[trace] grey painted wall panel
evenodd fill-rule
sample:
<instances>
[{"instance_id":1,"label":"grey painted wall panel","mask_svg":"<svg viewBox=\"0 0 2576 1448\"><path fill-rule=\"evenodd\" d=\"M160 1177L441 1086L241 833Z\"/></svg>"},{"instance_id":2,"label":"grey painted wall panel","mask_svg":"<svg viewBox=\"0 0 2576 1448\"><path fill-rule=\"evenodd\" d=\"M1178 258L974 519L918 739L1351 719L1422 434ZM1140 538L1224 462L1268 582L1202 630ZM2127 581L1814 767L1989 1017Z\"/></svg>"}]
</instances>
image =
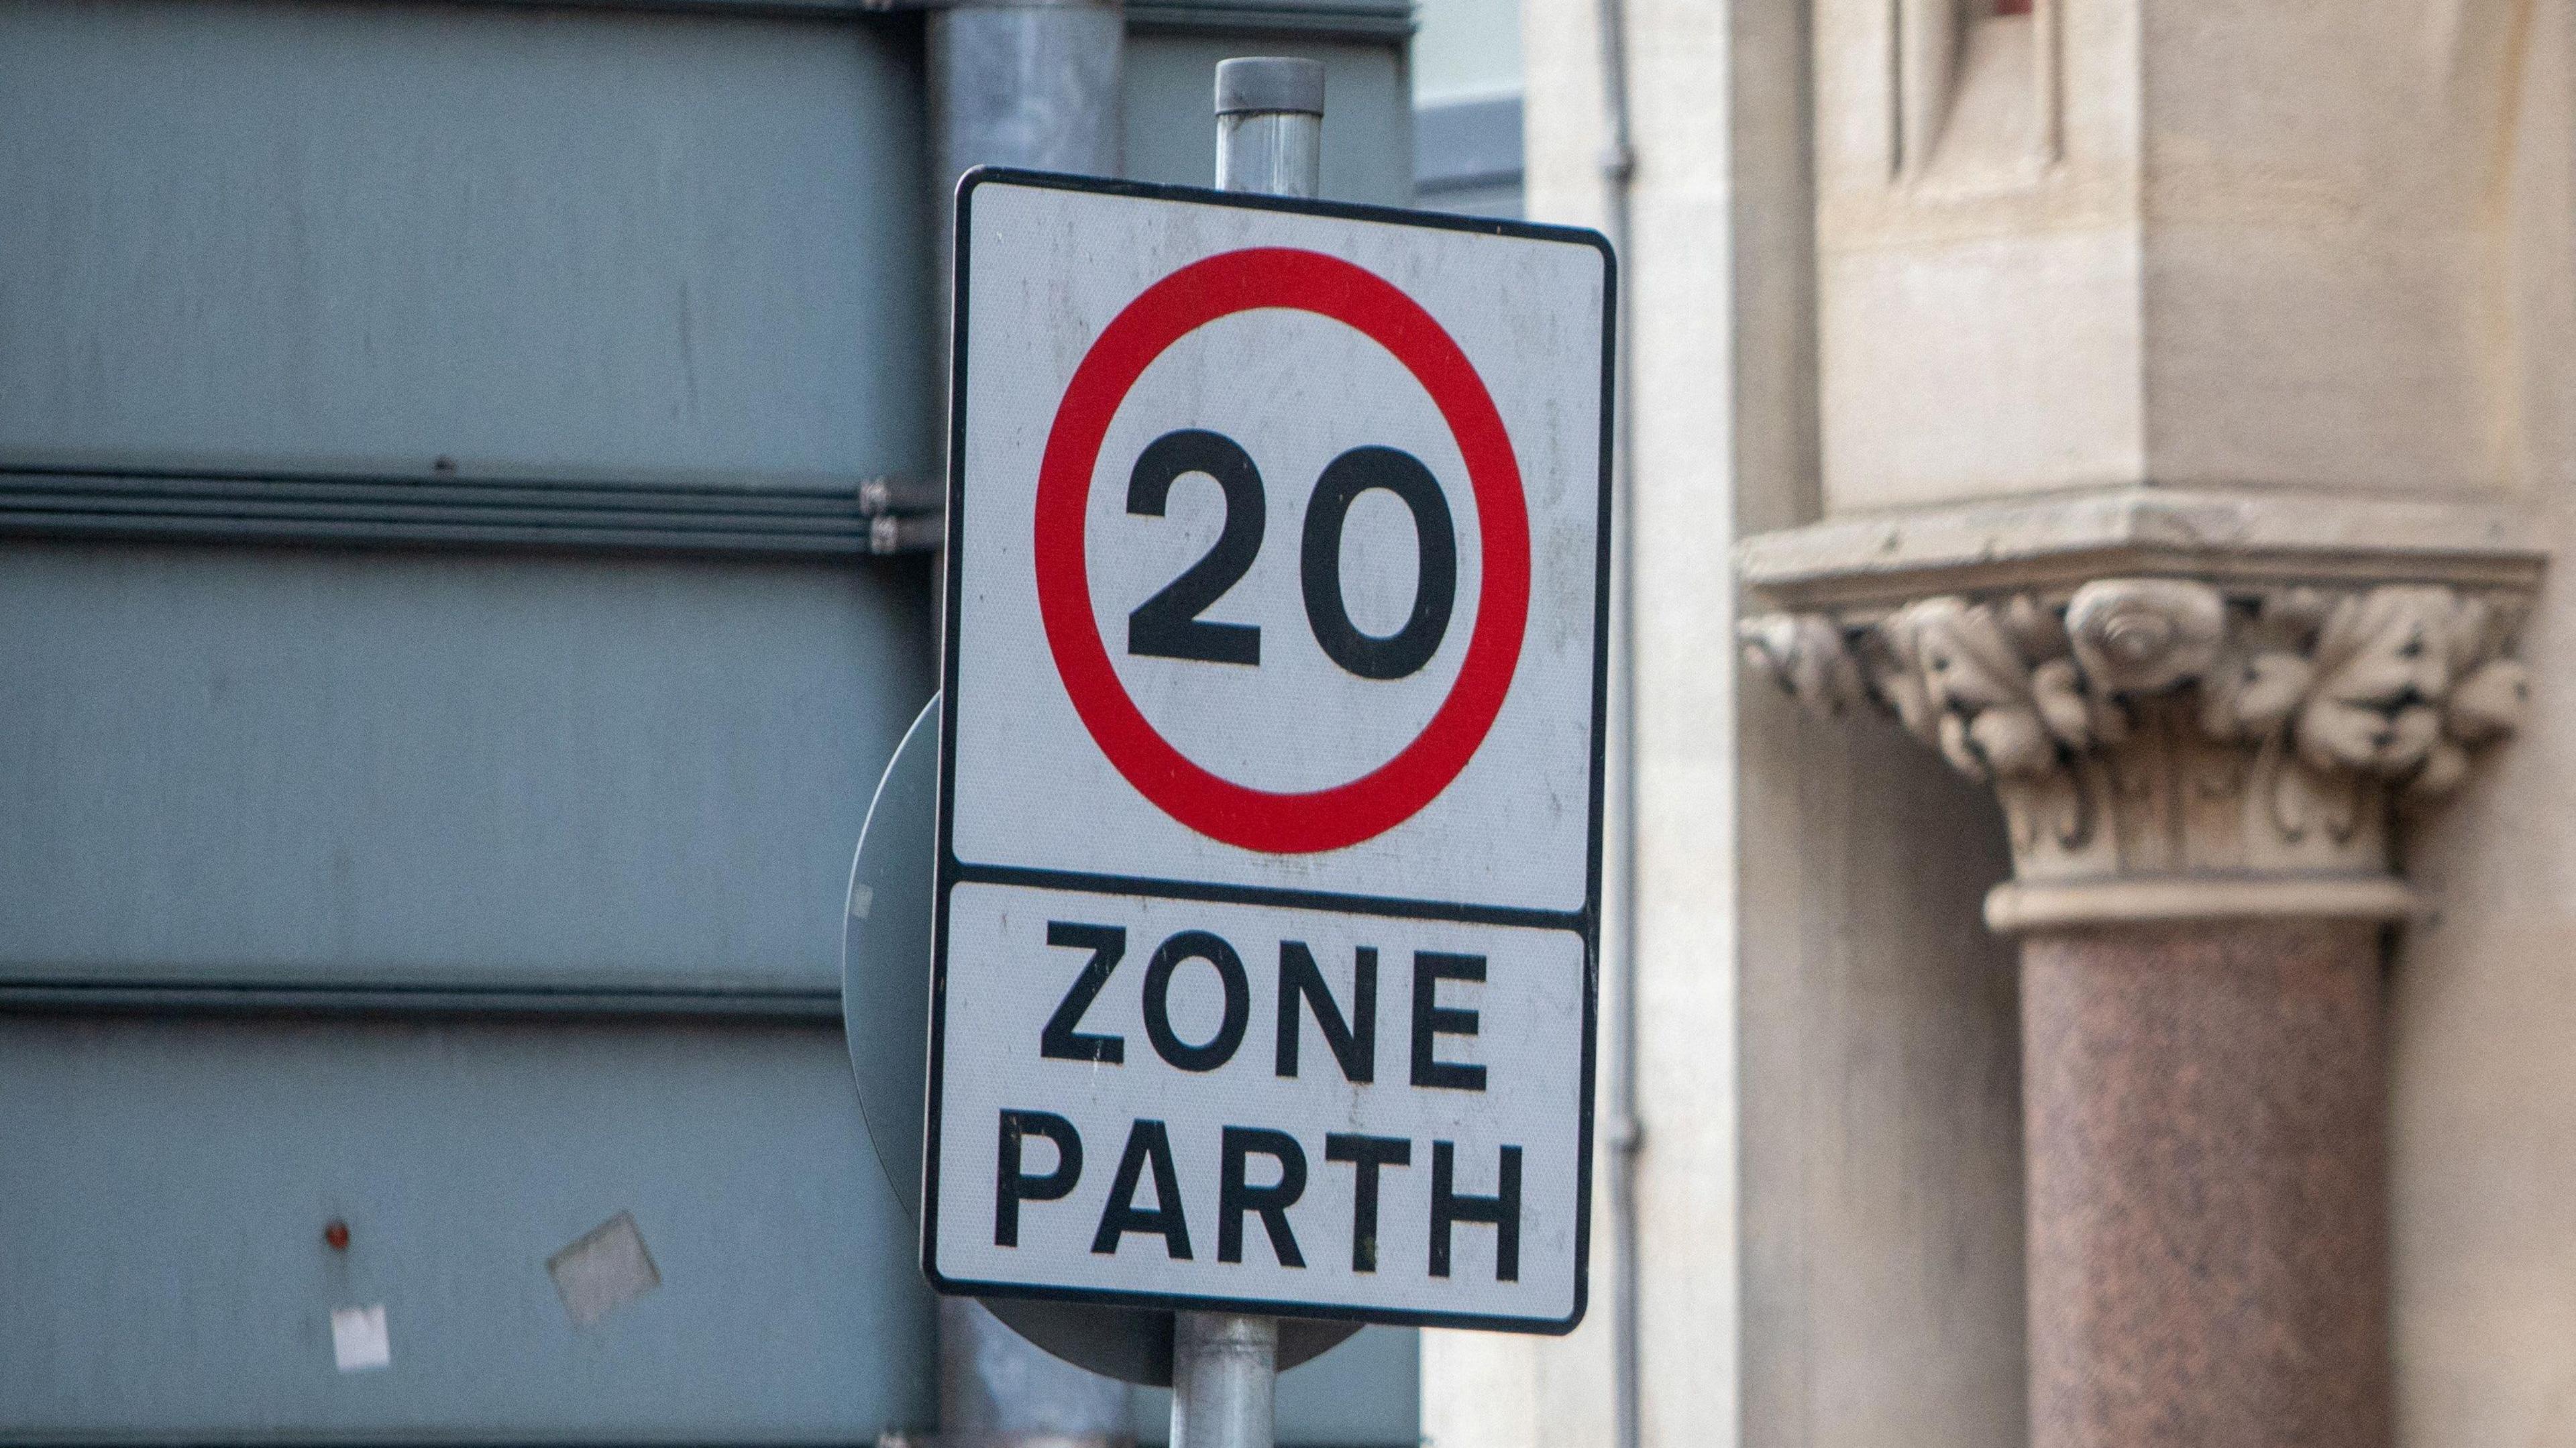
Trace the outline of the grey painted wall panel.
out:
<instances>
[{"instance_id":1,"label":"grey painted wall panel","mask_svg":"<svg viewBox=\"0 0 2576 1448\"><path fill-rule=\"evenodd\" d=\"M1520 95L1420 106L1414 113L1416 203L1426 208L1484 217L1519 218L1524 208L1524 106Z\"/></svg>"},{"instance_id":2,"label":"grey painted wall panel","mask_svg":"<svg viewBox=\"0 0 2576 1448\"><path fill-rule=\"evenodd\" d=\"M866 1441L883 1427L921 1426L936 1413L929 1300L912 1265L911 1231L869 1157L837 1030L166 1023L19 1019L0 1029L0 1438L529 1441ZM662 1284L585 1331L572 1327L545 1268L549 1255L622 1210L632 1212ZM328 1316L335 1308L384 1305L392 1366L350 1375L335 1370ZM324 1245L325 1222L349 1223L346 1252Z\"/></svg>"},{"instance_id":3,"label":"grey painted wall panel","mask_svg":"<svg viewBox=\"0 0 2576 1448\"><path fill-rule=\"evenodd\" d=\"M935 369L923 245L917 22L781 20L382 4L21 3L0 11L0 456L65 453L184 466L213 458L251 467L352 466L425 474L439 455L473 471L859 475L929 466Z\"/></svg>"},{"instance_id":4,"label":"grey painted wall panel","mask_svg":"<svg viewBox=\"0 0 2576 1448\"><path fill-rule=\"evenodd\" d=\"M1525 210L1524 185L1516 178L1504 181L1462 185L1420 186L1415 204L1425 209L1478 217L1501 219L1523 219Z\"/></svg>"},{"instance_id":5,"label":"grey painted wall panel","mask_svg":"<svg viewBox=\"0 0 2576 1448\"><path fill-rule=\"evenodd\" d=\"M930 691L926 569L918 564L760 564L362 551L21 543L0 556L0 977L837 989L840 919L851 853L882 763Z\"/></svg>"},{"instance_id":6,"label":"grey painted wall panel","mask_svg":"<svg viewBox=\"0 0 2576 1448\"><path fill-rule=\"evenodd\" d=\"M1321 194L1330 199L1402 206L1413 204L1412 109L1401 46L1311 42L1283 36L1232 38L1155 33L1131 34L1125 58L1125 164L1129 178L1175 184L1212 185L1214 169L1213 77L1218 60L1244 54L1303 56L1322 61L1328 69Z\"/></svg>"},{"instance_id":7,"label":"grey painted wall panel","mask_svg":"<svg viewBox=\"0 0 2576 1448\"><path fill-rule=\"evenodd\" d=\"M778 20L425 4L0 3L0 460L428 476L440 456L472 475L763 478L927 470L938 368L925 273L916 20ZM17 979L831 992L847 858L880 764L930 687L925 568L422 552L5 543L0 570L0 986ZM928 1303L858 1123L837 1031L784 1026L0 1017L0 1438L304 1441L859 1441L933 1416ZM1204 184L1210 168L1209 72L1222 55L1287 48L1332 66L1326 193L1397 204L1409 199L1409 115L1400 46L1154 35L1130 53L1130 172ZM1282 1385L1286 1441L1404 1443L1417 1433L1415 1334L1375 1329ZM620 1210L634 1213L663 1285L587 1332L567 1323L544 1258ZM394 1365L361 1375L332 1370L329 1312L383 1303ZM353 1227L345 1257L319 1240L332 1215Z\"/></svg>"}]
</instances>

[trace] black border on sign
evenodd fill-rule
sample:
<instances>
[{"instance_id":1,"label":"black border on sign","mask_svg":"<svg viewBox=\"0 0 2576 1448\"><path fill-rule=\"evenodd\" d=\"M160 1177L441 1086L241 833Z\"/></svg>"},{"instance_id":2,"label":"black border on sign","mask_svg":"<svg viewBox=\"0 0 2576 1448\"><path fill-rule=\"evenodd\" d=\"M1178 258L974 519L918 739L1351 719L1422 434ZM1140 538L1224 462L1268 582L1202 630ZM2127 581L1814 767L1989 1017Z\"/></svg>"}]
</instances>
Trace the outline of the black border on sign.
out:
<instances>
[{"instance_id":1,"label":"black border on sign","mask_svg":"<svg viewBox=\"0 0 2576 1448\"><path fill-rule=\"evenodd\" d=\"M979 166L961 176L955 196L948 438L947 545L940 652L942 680L933 961L921 1204L921 1267L928 1281L941 1293L1181 1310L1221 1311L1562 1335L1575 1329L1587 1311L1603 850L1611 550L1617 261L1606 238L1591 230L1394 208ZM1572 913L966 864L952 850L961 584L956 559L962 546L967 377L965 350L973 192L988 183L1297 214L1582 245L1599 251L1603 266L1600 439L1589 818L1585 904ZM1572 930L1584 943L1581 1088L1573 1308L1564 1319L1493 1316L1163 1293L1051 1287L945 1278L936 1268L942 1080L951 891L967 881L1095 893L1303 908L1401 918Z\"/></svg>"}]
</instances>

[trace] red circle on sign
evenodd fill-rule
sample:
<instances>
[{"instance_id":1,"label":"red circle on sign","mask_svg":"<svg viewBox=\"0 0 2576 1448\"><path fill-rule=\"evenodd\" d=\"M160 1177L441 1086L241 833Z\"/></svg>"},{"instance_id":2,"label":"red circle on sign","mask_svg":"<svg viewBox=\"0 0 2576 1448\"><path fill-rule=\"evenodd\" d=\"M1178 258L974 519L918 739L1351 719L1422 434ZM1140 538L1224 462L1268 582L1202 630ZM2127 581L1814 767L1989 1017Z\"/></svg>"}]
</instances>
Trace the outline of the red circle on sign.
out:
<instances>
[{"instance_id":1,"label":"red circle on sign","mask_svg":"<svg viewBox=\"0 0 2576 1448\"><path fill-rule=\"evenodd\" d=\"M1445 789L1475 755L1501 709L1517 666L1527 619L1530 568L1528 523L1516 459L1500 414L1466 354L1427 311L1386 280L1339 258L1293 248L1251 248L1212 256L1177 270L1138 295L1103 331L1075 370L1059 405L1042 456L1035 505L1035 566L1039 607L1052 654L1077 713L1112 764L1139 792L1188 828L1227 844L1268 853L1310 853L1343 848L1373 838L1414 815ZM1302 310L1344 323L1376 342L1406 367L1434 401L1461 452L1477 504L1483 573L1476 621L1456 680L1423 731L1385 764L1346 784L1309 792L1260 791L1223 778L1184 756L1140 712L1114 669L1094 619L1085 552L1087 502L1100 449L1117 408L1146 368L1181 337L1220 318L1256 309Z\"/></svg>"}]
</instances>

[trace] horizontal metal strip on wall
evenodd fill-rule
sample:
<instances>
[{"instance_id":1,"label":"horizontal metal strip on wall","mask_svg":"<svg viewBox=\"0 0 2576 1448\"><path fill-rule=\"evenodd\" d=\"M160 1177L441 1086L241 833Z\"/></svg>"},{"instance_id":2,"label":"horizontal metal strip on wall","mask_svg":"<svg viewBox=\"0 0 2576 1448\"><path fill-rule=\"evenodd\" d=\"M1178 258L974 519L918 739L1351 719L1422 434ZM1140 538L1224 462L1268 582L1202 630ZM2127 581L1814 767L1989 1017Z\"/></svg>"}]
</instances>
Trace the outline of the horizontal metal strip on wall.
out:
<instances>
[{"instance_id":1,"label":"horizontal metal strip on wall","mask_svg":"<svg viewBox=\"0 0 2576 1448\"><path fill-rule=\"evenodd\" d=\"M1267 34L1362 41L1403 40L1415 29L1410 0L1148 0L1131 2L1124 7L1131 28L1143 32L1256 35ZM954 0L455 0L462 4L504 8L585 9L638 12L843 20L945 7ZM422 3L418 0L379 0L383 3Z\"/></svg>"},{"instance_id":2,"label":"horizontal metal strip on wall","mask_svg":"<svg viewBox=\"0 0 2576 1448\"><path fill-rule=\"evenodd\" d=\"M1415 113L1415 175L1418 188L1425 193L1479 186L1519 183L1524 173L1523 100L1517 95L1420 106Z\"/></svg>"},{"instance_id":3,"label":"horizontal metal strip on wall","mask_svg":"<svg viewBox=\"0 0 2576 1448\"><path fill-rule=\"evenodd\" d=\"M756 490L706 485L509 482L362 476L260 477L0 468L0 535L101 538L157 537L208 541L514 545L565 548L847 556L913 551L939 543L936 517L897 517L885 511L883 480Z\"/></svg>"},{"instance_id":4,"label":"horizontal metal strip on wall","mask_svg":"<svg viewBox=\"0 0 2576 1448\"><path fill-rule=\"evenodd\" d=\"M377 3L423 8L432 3L472 8L522 9L568 11L599 10L650 14L727 15L761 19L798 18L841 20L928 8L921 0L377 0Z\"/></svg>"},{"instance_id":5,"label":"horizontal metal strip on wall","mask_svg":"<svg viewBox=\"0 0 2576 1448\"><path fill-rule=\"evenodd\" d=\"M1133 32L1252 36L1275 35L1314 40L1341 40L1384 43L1410 38L1415 26L1411 5L1404 0L1387 3L1310 4L1279 0L1269 3L1175 3L1171 0L1133 0L1124 7L1129 29Z\"/></svg>"},{"instance_id":6,"label":"horizontal metal strip on wall","mask_svg":"<svg viewBox=\"0 0 2576 1448\"><path fill-rule=\"evenodd\" d=\"M510 988L99 982L64 980L0 981L0 1014L221 1015L367 1017L706 1019L839 1021L843 1012L837 991L707 991L639 989L514 989Z\"/></svg>"}]
</instances>

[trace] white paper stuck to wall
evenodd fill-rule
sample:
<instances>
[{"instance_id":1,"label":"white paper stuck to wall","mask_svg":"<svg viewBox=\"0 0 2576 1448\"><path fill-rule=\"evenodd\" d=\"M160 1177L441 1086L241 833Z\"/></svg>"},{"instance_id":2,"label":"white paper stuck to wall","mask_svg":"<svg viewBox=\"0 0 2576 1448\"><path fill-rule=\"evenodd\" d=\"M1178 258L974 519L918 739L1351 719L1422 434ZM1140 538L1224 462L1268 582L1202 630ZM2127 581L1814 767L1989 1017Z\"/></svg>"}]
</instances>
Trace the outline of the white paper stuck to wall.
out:
<instances>
[{"instance_id":1,"label":"white paper stuck to wall","mask_svg":"<svg viewBox=\"0 0 2576 1448\"><path fill-rule=\"evenodd\" d=\"M385 1307L381 1304L337 1309L331 1315L333 1349L338 1372L349 1373L390 1367L390 1349Z\"/></svg>"}]
</instances>

